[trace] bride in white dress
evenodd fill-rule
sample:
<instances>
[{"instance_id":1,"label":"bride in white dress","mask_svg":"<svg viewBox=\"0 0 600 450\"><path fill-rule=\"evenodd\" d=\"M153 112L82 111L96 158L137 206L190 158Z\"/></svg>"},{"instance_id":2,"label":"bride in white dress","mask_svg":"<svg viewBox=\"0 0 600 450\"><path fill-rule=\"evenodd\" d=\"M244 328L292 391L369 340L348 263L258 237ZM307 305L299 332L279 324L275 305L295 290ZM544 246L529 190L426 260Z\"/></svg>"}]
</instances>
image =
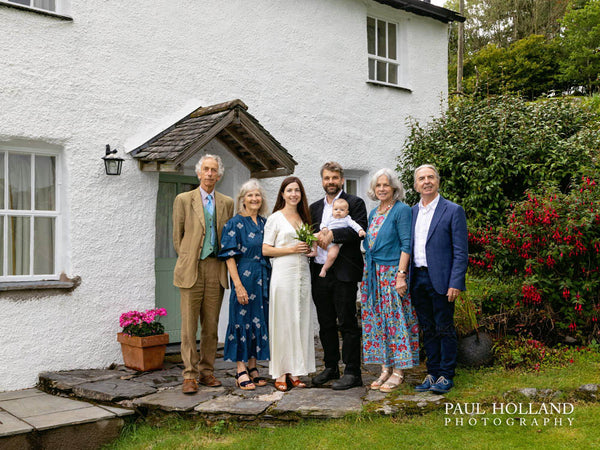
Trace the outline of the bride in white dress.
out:
<instances>
[{"instance_id":1,"label":"bride in white dress","mask_svg":"<svg viewBox=\"0 0 600 450\"><path fill-rule=\"evenodd\" d=\"M315 371L314 334L311 313L310 273L307 255L311 250L308 245L295 239L296 229L304 223L310 223L308 204L302 182L296 177L288 177L282 182L272 214L265 223L263 246L263 255L271 257L272 269L269 297L269 337L271 358L269 364L269 371L272 377L276 378L275 387L281 391L286 391L289 385L296 387L307 387L298 377Z\"/></svg>"}]
</instances>

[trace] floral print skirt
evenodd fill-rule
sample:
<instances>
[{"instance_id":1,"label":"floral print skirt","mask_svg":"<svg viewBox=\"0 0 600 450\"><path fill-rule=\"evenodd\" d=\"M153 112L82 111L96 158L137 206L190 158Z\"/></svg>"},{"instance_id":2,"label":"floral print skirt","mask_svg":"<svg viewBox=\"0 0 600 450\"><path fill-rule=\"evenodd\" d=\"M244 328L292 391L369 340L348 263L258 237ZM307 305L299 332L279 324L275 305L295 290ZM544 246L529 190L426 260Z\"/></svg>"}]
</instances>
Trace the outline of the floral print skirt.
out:
<instances>
[{"instance_id":1,"label":"floral print skirt","mask_svg":"<svg viewBox=\"0 0 600 450\"><path fill-rule=\"evenodd\" d=\"M416 313L412 305L408 294L401 298L395 288L395 277L399 267L374 264L376 271L375 278L376 282L374 299L369 294L371 290L369 284L369 267L365 266L361 288L363 360L367 364L382 364L388 367L392 366L401 369L406 369L419 365L419 348L418 335L419 331Z\"/></svg>"}]
</instances>

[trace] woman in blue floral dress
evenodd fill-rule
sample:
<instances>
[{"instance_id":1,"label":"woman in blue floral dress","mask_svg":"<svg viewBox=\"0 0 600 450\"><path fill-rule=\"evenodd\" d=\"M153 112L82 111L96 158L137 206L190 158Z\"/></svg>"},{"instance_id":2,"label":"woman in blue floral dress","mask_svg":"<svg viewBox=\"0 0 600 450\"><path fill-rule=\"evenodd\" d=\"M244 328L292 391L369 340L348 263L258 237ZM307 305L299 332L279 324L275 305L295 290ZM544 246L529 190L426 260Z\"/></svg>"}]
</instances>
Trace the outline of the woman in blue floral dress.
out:
<instances>
[{"instance_id":1,"label":"woman in blue floral dress","mask_svg":"<svg viewBox=\"0 0 600 450\"><path fill-rule=\"evenodd\" d=\"M419 364L418 325L416 315L408 294L407 273L410 259L412 214L411 208L401 201L404 197L404 190L395 173L389 169L381 169L372 178L368 194L372 200L379 200L379 206L372 210L369 216L369 225L365 242L365 266L361 288L361 293L363 344L363 356L365 364L382 364L382 375L371 384L371 388L385 392L390 392L398 388L405 378L403 370Z\"/></svg>"},{"instance_id":2,"label":"woman in blue floral dress","mask_svg":"<svg viewBox=\"0 0 600 450\"><path fill-rule=\"evenodd\" d=\"M237 371L236 380L238 387L244 390L253 390L257 386L266 386L266 380L258 375L257 360L269 360L268 319L268 300L270 269L269 263L262 253L265 218L267 207L263 190L257 180L251 179L241 187L236 204L237 214L227 222L222 233L220 259L225 259L231 279L231 292L229 300L229 321L225 339L224 360L237 362Z\"/></svg>"}]
</instances>

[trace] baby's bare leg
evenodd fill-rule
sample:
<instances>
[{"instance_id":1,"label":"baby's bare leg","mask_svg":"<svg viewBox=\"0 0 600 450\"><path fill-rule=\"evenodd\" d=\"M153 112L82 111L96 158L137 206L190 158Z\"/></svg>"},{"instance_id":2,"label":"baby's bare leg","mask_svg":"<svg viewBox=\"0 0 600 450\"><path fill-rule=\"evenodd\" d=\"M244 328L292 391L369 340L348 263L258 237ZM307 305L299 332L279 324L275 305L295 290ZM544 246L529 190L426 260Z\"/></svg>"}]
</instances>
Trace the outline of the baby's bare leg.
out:
<instances>
[{"instance_id":1,"label":"baby's bare leg","mask_svg":"<svg viewBox=\"0 0 600 450\"><path fill-rule=\"evenodd\" d=\"M335 261L339 253L340 249L340 245L336 244L333 244L328 247L327 252L327 257L319 275L321 277L325 277L327 273L327 270L331 268Z\"/></svg>"}]
</instances>

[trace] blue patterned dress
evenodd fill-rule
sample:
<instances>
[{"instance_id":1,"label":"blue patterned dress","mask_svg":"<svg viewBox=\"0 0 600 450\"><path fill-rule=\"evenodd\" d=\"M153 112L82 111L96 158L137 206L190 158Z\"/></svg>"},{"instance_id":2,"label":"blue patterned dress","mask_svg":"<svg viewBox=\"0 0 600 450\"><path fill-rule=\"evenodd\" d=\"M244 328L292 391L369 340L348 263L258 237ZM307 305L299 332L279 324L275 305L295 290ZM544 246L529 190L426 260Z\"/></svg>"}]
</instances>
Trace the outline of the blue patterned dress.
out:
<instances>
[{"instance_id":1,"label":"blue patterned dress","mask_svg":"<svg viewBox=\"0 0 600 450\"><path fill-rule=\"evenodd\" d=\"M248 304L242 305L238 302L236 293L232 281L229 302L229 321L225 340L224 361L240 361L247 362L249 358L255 358L259 360L269 360L268 317L268 300L270 273L270 265L268 261L262 254L262 247L264 231L265 218L258 216L255 224L251 217L245 217L238 214L227 222L222 233L220 259L235 258L240 279L248 294L249 300Z\"/></svg>"},{"instance_id":2,"label":"blue patterned dress","mask_svg":"<svg viewBox=\"0 0 600 450\"><path fill-rule=\"evenodd\" d=\"M418 324L416 314L408 293L401 298L395 288L395 279L398 269L398 262L394 265L385 265L374 262L365 264L363 279L361 286L361 309L363 352L363 359L366 364L382 364L388 367L403 369L410 368L419 364ZM388 217L388 212L381 214L375 210L370 221L365 242L367 247L367 262L377 239L381 228ZM410 236L410 215L407 222L398 226L405 229L407 225L409 230L403 230L402 234ZM392 235L398 249L397 262L400 258L400 246L396 235ZM386 242L386 247L395 243Z\"/></svg>"}]
</instances>

